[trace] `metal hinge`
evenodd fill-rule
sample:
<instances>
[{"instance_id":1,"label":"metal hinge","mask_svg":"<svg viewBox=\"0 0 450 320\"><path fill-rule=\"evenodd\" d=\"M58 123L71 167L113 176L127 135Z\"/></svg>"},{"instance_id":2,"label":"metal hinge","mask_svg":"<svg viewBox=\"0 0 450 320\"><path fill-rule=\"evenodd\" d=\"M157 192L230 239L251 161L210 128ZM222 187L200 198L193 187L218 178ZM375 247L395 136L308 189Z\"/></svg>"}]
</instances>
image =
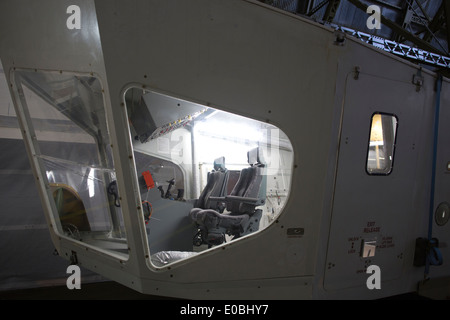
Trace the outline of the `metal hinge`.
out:
<instances>
[{"instance_id":1,"label":"metal hinge","mask_svg":"<svg viewBox=\"0 0 450 320\"><path fill-rule=\"evenodd\" d=\"M354 73L354 79L357 80L359 79L359 77L361 69L359 66L355 66L353 71Z\"/></svg>"},{"instance_id":2,"label":"metal hinge","mask_svg":"<svg viewBox=\"0 0 450 320\"><path fill-rule=\"evenodd\" d=\"M77 265L78 263L77 255L75 251L72 251L71 253L70 260L70 264L73 265Z\"/></svg>"},{"instance_id":3,"label":"metal hinge","mask_svg":"<svg viewBox=\"0 0 450 320\"><path fill-rule=\"evenodd\" d=\"M344 32L337 30L334 32L335 38L334 45L340 46L344 46L345 44L346 38L346 34Z\"/></svg>"},{"instance_id":4,"label":"metal hinge","mask_svg":"<svg viewBox=\"0 0 450 320\"><path fill-rule=\"evenodd\" d=\"M419 69L417 73L418 74L413 75L413 79L412 82L415 86L416 84L416 91L419 92L423 84L424 80L424 79L421 73L421 69Z\"/></svg>"}]
</instances>

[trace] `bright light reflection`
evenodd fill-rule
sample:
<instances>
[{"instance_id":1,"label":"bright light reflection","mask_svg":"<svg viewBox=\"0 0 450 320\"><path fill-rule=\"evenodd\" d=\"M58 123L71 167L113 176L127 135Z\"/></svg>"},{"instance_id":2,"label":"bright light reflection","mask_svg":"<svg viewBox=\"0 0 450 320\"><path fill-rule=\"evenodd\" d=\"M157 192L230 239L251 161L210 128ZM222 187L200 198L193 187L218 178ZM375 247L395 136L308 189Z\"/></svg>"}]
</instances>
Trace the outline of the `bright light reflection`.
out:
<instances>
[{"instance_id":1,"label":"bright light reflection","mask_svg":"<svg viewBox=\"0 0 450 320\"><path fill-rule=\"evenodd\" d=\"M196 132L203 134L201 135L210 136L221 137L225 139L229 139L239 141L249 140L250 141L257 142L263 139L263 133L259 130L251 125L238 122L226 121L226 122L214 120L210 120L206 121L200 122L195 125Z\"/></svg>"},{"instance_id":2,"label":"bright light reflection","mask_svg":"<svg viewBox=\"0 0 450 320\"><path fill-rule=\"evenodd\" d=\"M247 165L247 152L251 149L257 147L259 142L265 137L260 130L249 125L237 122L224 122L213 120L208 121L200 122L195 125L195 139L197 155L197 160L200 162L210 163L215 159L224 156L226 160L226 164L230 164Z\"/></svg>"},{"instance_id":3,"label":"bright light reflection","mask_svg":"<svg viewBox=\"0 0 450 320\"><path fill-rule=\"evenodd\" d=\"M91 168L88 177L88 181L87 181L89 193L89 197L91 198L95 196L95 189L94 182L95 176L94 169Z\"/></svg>"}]
</instances>

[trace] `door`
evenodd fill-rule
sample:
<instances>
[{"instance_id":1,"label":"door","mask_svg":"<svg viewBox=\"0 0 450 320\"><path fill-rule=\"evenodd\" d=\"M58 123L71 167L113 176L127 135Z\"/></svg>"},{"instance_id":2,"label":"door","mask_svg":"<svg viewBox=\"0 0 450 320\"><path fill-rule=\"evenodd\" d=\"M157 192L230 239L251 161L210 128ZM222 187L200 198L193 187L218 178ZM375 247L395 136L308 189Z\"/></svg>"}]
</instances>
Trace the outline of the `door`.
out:
<instances>
[{"instance_id":1,"label":"door","mask_svg":"<svg viewBox=\"0 0 450 320\"><path fill-rule=\"evenodd\" d=\"M424 87L419 92L411 82L393 80L361 73L358 78L349 77L346 87L336 179L324 282L325 289L329 290L365 286L368 278L367 268L372 265L380 267L382 281L397 279L401 274L405 259L412 253L406 250L414 240L416 235L411 234L411 225L416 217L417 207L414 197L418 191L414 184L415 179L421 177L422 156L426 147L422 142L424 137L422 129L430 120L424 109L425 97Z\"/></svg>"}]
</instances>

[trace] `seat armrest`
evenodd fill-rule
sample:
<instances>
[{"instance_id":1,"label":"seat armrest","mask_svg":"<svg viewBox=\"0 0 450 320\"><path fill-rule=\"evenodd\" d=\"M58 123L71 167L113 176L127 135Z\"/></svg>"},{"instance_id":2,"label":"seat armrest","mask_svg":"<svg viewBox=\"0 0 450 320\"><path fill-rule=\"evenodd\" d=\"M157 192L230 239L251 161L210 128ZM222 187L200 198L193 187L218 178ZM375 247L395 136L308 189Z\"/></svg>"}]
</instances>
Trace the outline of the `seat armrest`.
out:
<instances>
[{"instance_id":1,"label":"seat armrest","mask_svg":"<svg viewBox=\"0 0 450 320\"><path fill-rule=\"evenodd\" d=\"M209 197L210 202L211 200L214 201L224 201L227 199L224 197Z\"/></svg>"},{"instance_id":2,"label":"seat armrest","mask_svg":"<svg viewBox=\"0 0 450 320\"><path fill-rule=\"evenodd\" d=\"M251 198L247 197L233 196L226 196L225 199L226 202L237 202L254 205L256 206L261 205L265 203L265 199Z\"/></svg>"}]
</instances>

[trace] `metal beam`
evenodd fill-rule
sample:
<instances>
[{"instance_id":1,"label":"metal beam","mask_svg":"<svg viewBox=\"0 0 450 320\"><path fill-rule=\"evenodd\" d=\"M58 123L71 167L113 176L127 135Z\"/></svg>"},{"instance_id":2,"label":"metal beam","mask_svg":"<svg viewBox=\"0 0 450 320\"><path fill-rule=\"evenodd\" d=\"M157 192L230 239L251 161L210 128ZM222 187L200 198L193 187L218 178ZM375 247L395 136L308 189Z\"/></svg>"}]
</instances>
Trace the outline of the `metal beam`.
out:
<instances>
[{"instance_id":1,"label":"metal beam","mask_svg":"<svg viewBox=\"0 0 450 320\"><path fill-rule=\"evenodd\" d=\"M370 34L362 32L346 27L341 26L334 24L328 24L334 29L354 37L387 52L397 55L409 60L425 64L439 68L445 68L445 70L450 70L450 57L441 55L420 49L415 48Z\"/></svg>"},{"instance_id":2,"label":"metal beam","mask_svg":"<svg viewBox=\"0 0 450 320\"><path fill-rule=\"evenodd\" d=\"M311 16L315 14L318 11L331 0L324 0L315 7L310 11L307 14L307 16Z\"/></svg>"},{"instance_id":3,"label":"metal beam","mask_svg":"<svg viewBox=\"0 0 450 320\"><path fill-rule=\"evenodd\" d=\"M449 1L443 0L443 5L445 4L444 12L445 12L446 31L447 35L447 39L448 49L450 53L450 5Z\"/></svg>"},{"instance_id":4,"label":"metal beam","mask_svg":"<svg viewBox=\"0 0 450 320\"><path fill-rule=\"evenodd\" d=\"M433 26L437 29L435 31L431 30L427 24L423 23L422 23L428 31L428 32L431 36L431 38L429 39L424 39L425 41L430 42L432 37L433 38L434 38L437 44L442 48L443 52L449 52L448 47L446 48L442 45L440 41L435 34L441 28L445 21L445 13L444 15L440 14L441 15L440 19L443 20L438 22L440 22L440 26ZM423 18L421 18L414 8L411 2L408 3L409 9L409 10L413 12L413 17L415 16L423 22ZM441 6L442 8L444 4L444 1ZM415 0L416 2L418 4L417 0Z\"/></svg>"},{"instance_id":5,"label":"metal beam","mask_svg":"<svg viewBox=\"0 0 450 320\"><path fill-rule=\"evenodd\" d=\"M445 20L445 4L447 1L443 0L442 4L429 24L428 29L424 35L423 39L428 42L432 40L433 36L433 33L437 32L440 29L443 24Z\"/></svg>"},{"instance_id":6,"label":"metal beam","mask_svg":"<svg viewBox=\"0 0 450 320\"><path fill-rule=\"evenodd\" d=\"M419 0L415 0L415 2L419 8L429 24L430 20L431 22L431 19L428 15L426 11L423 7Z\"/></svg>"},{"instance_id":7,"label":"metal beam","mask_svg":"<svg viewBox=\"0 0 450 320\"><path fill-rule=\"evenodd\" d=\"M411 42L421 49L432 52L435 52L441 55L447 54L431 45L430 43L420 38L409 32L394 22L382 15L381 16L381 23L389 28L398 34L402 35L405 39ZM358 0L347 0L351 3L357 7L357 8L366 12L368 7L367 5Z\"/></svg>"},{"instance_id":8,"label":"metal beam","mask_svg":"<svg viewBox=\"0 0 450 320\"><path fill-rule=\"evenodd\" d=\"M306 15L311 11L313 3L313 0L306 0L304 1L297 1L297 8L296 12L297 14Z\"/></svg>"},{"instance_id":9,"label":"metal beam","mask_svg":"<svg viewBox=\"0 0 450 320\"><path fill-rule=\"evenodd\" d=\"M410 9L410 2L413 0L408 0L404 1L404 7L402 10L403 21L401 25L399 25L404 31L408 27L410 27L410 25L413 13ZM397 33L396 35L392 37L395 42L399 42L400 43L404 41L404 37L401 33Z\"/></svg>"},{"instance_id":10,"label":"metal beam","mask_svg":"<svg viewBox=\"0 0 450 320\"><path fill-rule=\"evenodd\" d=\"M335 16L341 1L339 0L330 0L324 14L323 21L330 23L332 22Z\"/></svg>"},{"instance_id":11,"label":"metal beam","mask_svg":"<svg viewBox=\"0 0 450 320\"><path fill-rule=\"evenodd\" d=\"M383 5L384 6L389 7L396 10L401 11L403 10L403 8L399 6L393 4L382 0L375 0L375 2L376 2Z\"/></svg>"}]
</instances>

